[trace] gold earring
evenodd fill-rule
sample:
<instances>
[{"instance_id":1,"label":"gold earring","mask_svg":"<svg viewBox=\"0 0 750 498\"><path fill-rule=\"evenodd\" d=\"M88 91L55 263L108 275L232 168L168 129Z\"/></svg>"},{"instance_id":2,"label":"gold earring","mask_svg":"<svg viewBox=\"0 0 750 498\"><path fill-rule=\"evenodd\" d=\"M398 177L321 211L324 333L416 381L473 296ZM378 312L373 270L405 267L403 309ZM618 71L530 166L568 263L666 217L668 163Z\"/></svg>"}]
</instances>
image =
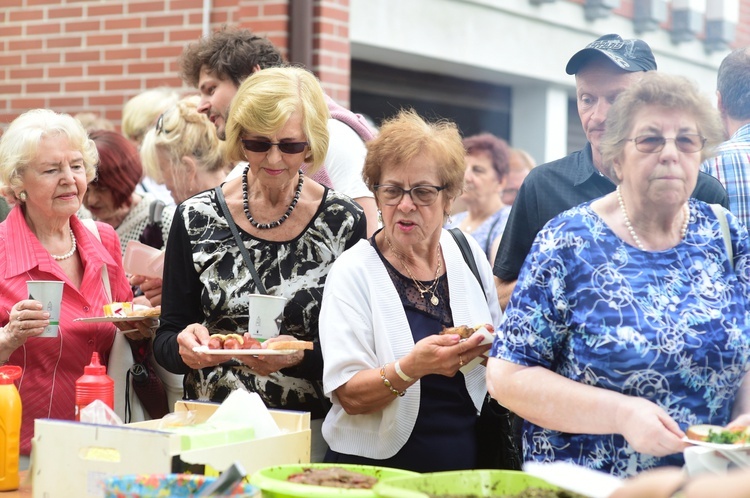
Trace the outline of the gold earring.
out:
<instances>
[{"instance_id":1,"label":"gold earring","mask_svg":"<svg viewBox=\"0 0 750 498\"><path fill-rule=\"evenodd\" d=\"M378 210L378 221L379 225L383 225L382 211Z\"/></svg>"},{"instance_id":2,"label":"gold earring","mask_svg":"<svg viewBox=\"0 0 750 498\"><path fill-rule=\"evenodd\" d=\"M27 199L27 194L25 191L21 191L18 195L18 198L21 202L25 202Z\"/></svg>"}]
</instances>

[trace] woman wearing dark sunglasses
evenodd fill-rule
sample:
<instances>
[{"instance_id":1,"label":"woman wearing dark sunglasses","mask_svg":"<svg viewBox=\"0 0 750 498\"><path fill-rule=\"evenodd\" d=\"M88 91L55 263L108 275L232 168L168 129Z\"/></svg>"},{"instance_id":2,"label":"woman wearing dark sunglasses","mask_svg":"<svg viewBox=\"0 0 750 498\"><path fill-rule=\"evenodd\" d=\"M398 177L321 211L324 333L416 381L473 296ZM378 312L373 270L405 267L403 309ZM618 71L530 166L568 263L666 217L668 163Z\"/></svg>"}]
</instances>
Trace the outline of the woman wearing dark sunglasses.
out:
<instances>
[{"instance_id":1,"label":"woman wearing dark sunglasses","mask_svg":"<svg viewBox=\"0 0 750 498\"><path fill-rule=\"evenodd\" d=\"M185 200L176 212L166 251L161 323L155 342L158 360L171 371L185 374L185 399L220 402L235 388L258 393L268 407L310 411L313 419L313 460L320 460L326 448L320 434L320 424L329 406L322 392L322 358L318 335L318 319L323 288L331 264L348 248L366 235L366 222L362 210L351 199L322 186L300 172L305 161L313 173L322 163L328 147L327 121L329 114L320 85L314 76L302 68L288 67L260 70L242 83L230 109L226 129L227 153L231 161L247 161L243 176ZM207 345L213 333L244 333L248 328L248 294L263 293L286 297L281 336L266 342L297 339L315 342L313 350L284 355L254 356L211 355L192 351L196 346ZM238 243L248 251L242 255Z\"/></svg>"},{"instance_id":2,"label":"woman wearing dark sunglasses","mask_svg":"<svg viewBox=\"0 0 750 498\"><path fill-rule=\"evenodd\" d=\"M718 114L705 96L685 78L652 71L621 93L610 109L601 148L603 163L610 166L618 184L615 192L572 209L551 220L537 236L506 310L506 319L494 343L488 367L489 390L498 401L524 418L523 447L525 460L570 462L623 477L654 467L683 464L685 430L692 424L725 425L750 409L748 371L750 356L750 249L747 230L728 210L689 198L696 185L700 164L724 136Z\"/></svg>"}]
</instances>

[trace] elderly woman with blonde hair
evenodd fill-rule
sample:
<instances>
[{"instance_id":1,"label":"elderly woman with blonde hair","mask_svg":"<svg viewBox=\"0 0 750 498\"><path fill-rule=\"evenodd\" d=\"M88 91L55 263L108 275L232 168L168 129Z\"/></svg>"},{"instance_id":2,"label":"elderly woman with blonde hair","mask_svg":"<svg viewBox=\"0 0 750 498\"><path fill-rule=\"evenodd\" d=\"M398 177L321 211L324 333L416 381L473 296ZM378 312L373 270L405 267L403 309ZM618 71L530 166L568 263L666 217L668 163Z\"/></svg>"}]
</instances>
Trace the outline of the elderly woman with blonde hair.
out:
<instances>
[{"instance_id":1,"label":"elderly woman with blonde hair","mask_svg":"<svg viewBox=\"0 0 750 498\"><path fill-rule=\"evenodd\" d=\"M175 202L179 204L192 195L214 187L222 183L226 177L229 163L224 159L221 144L216 134L215 127L205 115L197 111L199 97L191 96L183 99L160 115L155 126L146 133L140 151L144 168L149 176L165 184L169 190Z\"/></svg>"},{"instance_id":2,"label":"elderly woman with blonde hair","mask_svg":"<svg viewBox=\"0 0 750 498\"><path fill-rule=\"evenodd\" d=\"M185 399L221 402L232 390L241 389L258 393L268 407L310 411L313 419L313 460L321 460L326 448L320 433L320 424L329 407L322 393L322 357L319 344L318 321L323 289L331 264L367 233L363 211L349 198L320 185L301 173L301 165L307 160L313 170L322 164L328 145L328 111L320 84L312 73L299 67L264 69L247 78L241 85L229 111L227 126L228 159L248 161L241 177L187 199L178 206L166 250L161 323L154 343L158 362L175 373L185 373ZM264 341L263 348L274 341L299 339L314 342L314 349L286 355L244 355L233 360L231 350L225 356L194 351L197 346L207 346L213 333L244 333L248 326L248 296L257 292L286 298L280 337Z\"/></svg>"}]
</instances>

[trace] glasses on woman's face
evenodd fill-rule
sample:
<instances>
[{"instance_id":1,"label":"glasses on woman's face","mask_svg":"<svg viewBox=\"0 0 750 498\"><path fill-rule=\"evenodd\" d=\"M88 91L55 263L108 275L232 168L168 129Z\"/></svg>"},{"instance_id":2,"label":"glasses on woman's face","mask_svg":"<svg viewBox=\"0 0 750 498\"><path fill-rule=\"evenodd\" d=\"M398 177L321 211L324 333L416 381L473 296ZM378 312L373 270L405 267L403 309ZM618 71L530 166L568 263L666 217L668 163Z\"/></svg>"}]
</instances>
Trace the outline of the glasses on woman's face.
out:
<instances>
[{"instance_id":1,"label":"glasses on woman's face","mask_svg":"<svg viewBox=\"0 0 750 498\"><path fill-rule=\"evenodd\" d=\"M707 139L699 134L682 134L672 138L667 138L657 135L643 135L625 141L633 141L637 150L646 153L657 153L663 150L668 140L674 141L676 148L682 152L687 153L693 153L701 151L704 147Z\"/></svg>"},{"instance_id":2,"label":"glasses on woman's face","mask_svg":"<svg viewBox=\"0 0 750 498\"><path fill-rule=\"evenodd\" d=\"M304 152L309 142L282 142L276 143L265 141L242 139L243 148L247 151L261 153L268 152L274 145L278 147L279 151L285 154L298 154Z\"/></svg>"},{"instance_id":3,"label":"glasses on woman's face","mask_svg":"<svg viewBox=\"0 0 750 498\"><path fill-rule=\"evenodd\" d=\"M413 203L418 206L427 206L431 205L436 201L440 191L444 190L446 186L421 185L408 189L404 189L398 186L385 184L374 186L375 191L378 201L387 206L394 206L399 204L406 193L411 197Z\"/></svg>"}]
</instances>

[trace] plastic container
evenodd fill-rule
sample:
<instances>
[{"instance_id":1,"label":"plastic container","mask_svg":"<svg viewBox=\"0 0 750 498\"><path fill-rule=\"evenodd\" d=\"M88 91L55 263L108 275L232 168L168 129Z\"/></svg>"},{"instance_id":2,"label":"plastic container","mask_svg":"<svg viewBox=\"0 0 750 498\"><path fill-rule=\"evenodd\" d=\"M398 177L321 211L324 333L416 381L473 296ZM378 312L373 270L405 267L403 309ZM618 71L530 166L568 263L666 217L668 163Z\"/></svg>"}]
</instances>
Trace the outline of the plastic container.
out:
<instances>
[{"instance_id":1,"label":"plastic container","mask_svg":"<svg viewBox=\"0 0 750 498\"><path fill-rule=\"evenodd\" d=\"M188 497L201 496L201 492L215 481L216 477L207 477L202 475L176 474L169 474L165 475L131 475L111 477L104 482L104 498L137 498ZM260 498L260 494L257 488L249 484L238 484L232 491L220 496L239 498Z\"/></svg>"},{"instance_id":2,"label":"plastic container","mask_svg":"<svg viewBox=\"0 0 750 498\"><path fill-rule=\"evenodd\" d=\"M471 470L469 471L454 471L419 474L415 476L399 477L388 479L378 483L374 488L375 496L382 498L425 498L429 496L437 496L446 495L458 497L471 497L475 498L486 497L513 496L522 492L529 488L537 488L555 490L560 489L540 478L519 471L503 470Z\"/></svg>"},{"instance_id":3,"label":"plastic container","mask_svg":"<svg viewBox=\"0 0 750 498\"><path fill-rule=\"evenodd\" d=\"M380 480L388 479L393 477L418 476L415 472L392 468L361 465L309 463L311 464L294 464L268 467L260 470L252 475L250 482L261 489L263 498L329 498L340 497L345 498L373 498L377 496L372 489L349 489L294 483L286 480L292 474L298 473L308 468L315 469L319 468L340 467L351 471L373 476Z\"/></svg>"},{"instance_id":4,"label":"plastic container","mask_svg":"<svg viewBox=\"0 0 750 498\"><path fill-rule=\"evenodd\" d=\"M75 414L76 420L80 420L80 414L81 410L97 399L102 401L114 411L114 380L107 375L105 366L100 363L98 352L93 352L90 364L84 368L84 375L76 380L76 405Z\"/></svg>"},{"instance_id":5,"label":"plastic container","mask_svg":"<svg viewBox=\"0 0 750 498\"><path fill-rule=\"evenodd\" d=\"M22 408L20 396L14 382L21 376L22 370L20 366L2 366L0 370L0 491L17 490L19 486L19 469L20 435Z\"/></svg>"}]
</instances>

